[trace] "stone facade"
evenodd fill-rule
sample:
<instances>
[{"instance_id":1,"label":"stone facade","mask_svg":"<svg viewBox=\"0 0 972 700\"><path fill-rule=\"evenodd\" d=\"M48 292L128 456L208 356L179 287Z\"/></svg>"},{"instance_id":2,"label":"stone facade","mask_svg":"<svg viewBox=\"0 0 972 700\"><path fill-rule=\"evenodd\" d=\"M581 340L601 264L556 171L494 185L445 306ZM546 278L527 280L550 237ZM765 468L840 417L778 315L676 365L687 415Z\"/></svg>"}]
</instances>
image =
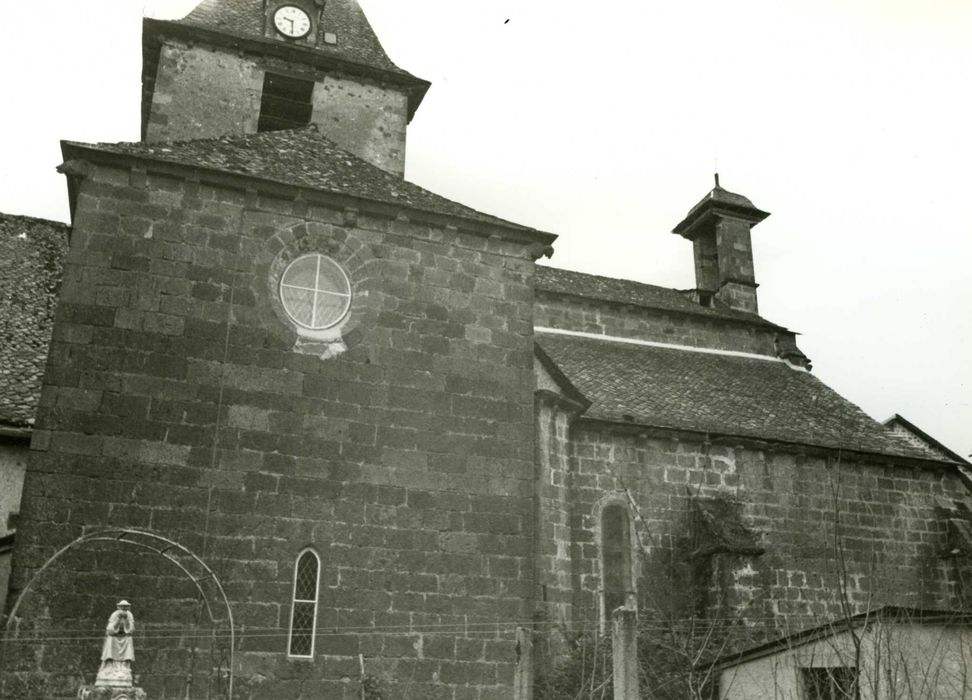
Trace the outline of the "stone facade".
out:
<instances>
[{"instance_id":1,"label":"stone facade","mask_svg":"<svg viewBox=\"0 0 972 700\"><path fill-rule=\"evenodd\" d=\"M768 215L717 185L675 230L693 242L698 289L681 291L535 266L555 237L445 201L403 180L405 127L427 85L390 64L352 0L327 2L338 48L285 43L242 0L209 0L183 23L148 23L143 113L147 144L64 144L73 223L27 467L11 593L28 592L13 622L16 643L4 647L3 698L74 697L80 668L93 667L84 639L120 596L139 606L137 683L154 699L227 695L239 700L373 697L457 700L530 700L532 671L564 664L579 636L605 634L618 607L662 630L662 621L719 626L719 649L743 647L888 602L926 608L965 606L972 527L967 481L953 454L895 436L812 377L792 331L758 317L750 228ZM347 316L325 329L302 329L283 307L281 282L291 263L314 252L342 269L350 285ZM256 132L265 72L311 78L314 129ZM190 572L187 551L206 573ZM215 583L226 600L206 597Z\"/></svg>"},{"instance_id":2,"label":"stone facade","mask_svg":"<svg viewBox=\"0 0 972 700\"><path fill-rule=\"evenodd\" d=\"M237 627L275 631L243 640L238 657L245 697L264 697L256 677L298 678L318 695L339 697L357 671L359 653L368 656L368 671L426 697L451 696L455 687L476 687L477 697L505 697L512 682L514 643L503 631L530 616L532 526L532 258L525 244L456 229L358 214L350 226L343 211L320 203L302 205L237 188L208 186L176 177L97 167L81 186L24 496L25 537L18 545L19 588L59 545L100 524L157 530L217 562L235 605ZM333 257L346 265L362 305L351 312L371 320L343 355L327 359L294 351L296 333L274 313L269 270L288 246L312 245L315 230L327 236ZM287 659L286 646L294 559L308 545L323 559L316 659L312 663ZM78 623L97 603L80 590L58 599L59 625ZM153 698L178 681L157 673L142 683ZM142 603L149 621L184 620L180 606L154 611ZM161 596L159 579L127 597ZM280 684L266 686L267 697L280 695ZM178 589L173 570L162 581ZM374 633L323 633L350 628Z\"/></svg>"},{"instance_id":3,"label":"stone facade","mask_svg":"<svg viewBox=\"0 0 972 700\"><path fill-rule=\"evenodd\" d=\"M967 500L969 491L953 472L784 450L777 446L702 441L685 436L666 436L633 430L607 430L578 421L570 426L571 472L551 471L551 478L569 482L570 544L562 549L570 554L563 565L577 580L573 614L594 620L599 616L600 570L595 518L599 501L611 493L629 497L642 540L637 544L645 572L674 579L660 591L656 582L639 590L642 605L667 607L671 601L657 594L679 590L701 597L705 614L715 619L734 617L753 626L769 623L771 630L796 630L841 615L840 578L846 578L855 614L869 605L893 602L920 606L956 608L962 605L961 577L955 567L942 557L946 542L946 523L937 510L940 499ZM690 557L690 503L694 499L726 499L741 505L742 519L755 534L765 553L755 556L712 555L707 577L695 581L683 564ZM848 571L842 574L835 558L835 535L840 540ZM692 599L677 601L693 612Z\"/></svg>"}]
</instances>

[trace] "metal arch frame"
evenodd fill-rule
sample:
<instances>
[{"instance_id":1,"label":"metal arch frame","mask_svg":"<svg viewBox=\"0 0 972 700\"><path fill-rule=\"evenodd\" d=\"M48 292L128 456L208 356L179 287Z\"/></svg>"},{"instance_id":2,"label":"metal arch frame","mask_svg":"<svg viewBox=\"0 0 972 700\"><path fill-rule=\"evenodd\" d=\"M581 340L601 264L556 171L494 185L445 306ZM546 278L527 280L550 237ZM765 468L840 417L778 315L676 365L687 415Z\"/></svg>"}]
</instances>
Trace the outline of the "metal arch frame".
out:
<instances>
[{"instance_id":1,"label":"metal arch frame","mask_svg":"<svg viewBox=\"0 0 972 700\"><path fill-rule=\"evenodd\" d=\"M6 620L0 642L0 668L2 668L5 648L12 621L15 619L21 603L29 592L34 582L61 556L78 545L90 542L117 542L147 549L161 556L176 566L192 581L203 600L211 623L216 626L217 621L201 583L209 579L213 581L225 606L230 632L230 650L227 700L233 700L233 676L235 645L235 627L231 605L217 576L205 562L188 548L173 540L148 530L133 528L109 527L100 529L81 535L52 555L34 574L21 591ZM176 550L189 557L204 570L205 575L196 577L183 564L170 554L170 550ZM148 542L128 538L147 538Z\"/></svg>"}]
</instances>

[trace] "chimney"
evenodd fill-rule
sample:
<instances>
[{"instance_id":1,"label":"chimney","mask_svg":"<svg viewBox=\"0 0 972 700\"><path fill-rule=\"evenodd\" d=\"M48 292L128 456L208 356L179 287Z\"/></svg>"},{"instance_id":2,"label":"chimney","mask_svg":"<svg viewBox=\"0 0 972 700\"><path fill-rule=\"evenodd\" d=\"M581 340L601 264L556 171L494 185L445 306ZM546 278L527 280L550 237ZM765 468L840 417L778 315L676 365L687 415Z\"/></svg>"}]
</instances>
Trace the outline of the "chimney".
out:
<instances>
[{"instance_id":1,"label":"chimney","mask_svg":"<svg viewBox=\"0 0 972 700\"><path fill-rule=\"evenodd\" d=\"M704 305L711 305L716 300L733 309L756 314L758 310L750 231L753 226L770 215L756 208L749 199L721 188L717 174L715 178L715 187L697 204L692 208L684 220L672 231L693 242L698 301Z\"/></svg>"}]
</instances>

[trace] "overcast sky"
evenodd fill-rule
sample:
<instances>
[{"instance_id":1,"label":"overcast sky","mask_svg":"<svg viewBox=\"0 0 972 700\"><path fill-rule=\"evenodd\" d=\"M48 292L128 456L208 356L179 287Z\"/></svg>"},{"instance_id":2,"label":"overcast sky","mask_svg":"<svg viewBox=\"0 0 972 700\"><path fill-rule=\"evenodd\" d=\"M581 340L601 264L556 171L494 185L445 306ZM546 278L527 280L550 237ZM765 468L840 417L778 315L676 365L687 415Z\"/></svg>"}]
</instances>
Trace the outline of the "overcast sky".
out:
<instances>
[{"instance_id":1,"label":"overcast sky","mask_svg":"<svg viewBox=\"0 0 972 700\"><path fill-rule=\"evenodd\" d=\"M972 34L972 3L967 0L754 0L712 1L558 0L360 0L393 61L434 84L409 129L407 177L418 184L484 211L560 235L552 265L680 288L693 287L691 245L668 232L710 188L717 167L724 187L747 196L773 215L753 230L761 315L803 334L799 340L817 375L880 421L898 412L965 456L972 452ZM4 42L0 43L0 211L68 220L66 186L53 169L60 161L58 140L115 141L138 139L141 14L177 17L194 4L186 0L32 0L5 4Z\"/></svg>"}]
</instances>

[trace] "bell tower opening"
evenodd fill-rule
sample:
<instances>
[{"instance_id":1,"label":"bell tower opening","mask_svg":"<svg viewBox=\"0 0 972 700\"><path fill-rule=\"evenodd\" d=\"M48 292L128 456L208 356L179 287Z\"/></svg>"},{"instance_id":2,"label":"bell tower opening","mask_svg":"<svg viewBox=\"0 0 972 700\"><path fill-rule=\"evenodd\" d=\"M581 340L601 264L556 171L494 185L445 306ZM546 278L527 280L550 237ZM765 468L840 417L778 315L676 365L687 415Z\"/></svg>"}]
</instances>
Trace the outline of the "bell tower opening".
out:
<instances>
[{"instance_id":1,"label":"bell tower opening","mask_svg":"<svg viewBox=\"0 0 972 700\"><path fill-rule=\"evenodd\" d=\"M310 124L313 111L312 100L314 85L313 81L267 72L264 76L260 113L257 128L259 132L299 128Z\"/></svg>"}]
</instances>

